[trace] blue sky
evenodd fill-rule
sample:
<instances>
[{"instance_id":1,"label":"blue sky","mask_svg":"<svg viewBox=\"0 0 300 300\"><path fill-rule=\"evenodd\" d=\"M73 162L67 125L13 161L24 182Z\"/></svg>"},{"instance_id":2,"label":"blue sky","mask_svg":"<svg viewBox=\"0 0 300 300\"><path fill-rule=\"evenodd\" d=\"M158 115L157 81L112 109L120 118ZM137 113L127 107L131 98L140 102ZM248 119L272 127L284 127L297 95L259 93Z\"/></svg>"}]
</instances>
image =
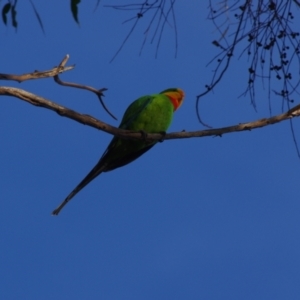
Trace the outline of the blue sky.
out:
<instances>
[{"instance_id":1,"label":"blue sky","mask_svg":"<svg viewBox=\"0 0 300 300\"><path fill-rule=\"evenodd\" d=\"M42 108L35 107L12 97L2 97L0 114L1 156L1 199L0 218L1 268L1 299L299 299L300 291L300 236L298 176L299 163L288 122L248 132L228 134L224 136L165 141L128 166L101 175L77 195L56 218L49 214L94 166L110 141L111 136ZM70 55L69 64L76 64L75 69L62 75L60 79L109 89L105 95L106 104L119 120L128 105L140 96L159 92L170 87L179 87L185 90L186 100L176 113L170 131L205 129L198 123L195 112L195 98L210 80L213 67L206 67L207 63L219 50L210 43L218 37L212 25L207 19L207 3L191 0L188 6L178 0L175 8L178 30L178 56L174 58L174 36L171 26L166 26L157 60L155 56L156 45L147 44L142 55L138 56L147 22L146 17L113 63L109 62L130 28L130 24L120 24L131 15L102 7L109 2L103 0L97 11L93 13L94 5L84 1L80 6L80 28L71 18L68 2L35 3L44 23L46 35L40 30L29 1L20 1L18 16L19 26L17 34L11 27L0 26L1 41L1 73L21 74L35 70L45 70L57 65L66 54ZM204 121L217 128L250 121L269 116L267 96L263 88L257 89L257 113L247 97L237 98L246 89L248 64L245 57L234 61L227 75L214 92L202 98L201 113ZM88 92L59 86L50 78L20 83L2 81L2 85L22 88L82 113L88 114L116 126L119 124L104 112L95 96ZM280 98L272 97L273 114L281 113ZM299 136L298 119L293 122Z\"/></svg>"}]
</instances>

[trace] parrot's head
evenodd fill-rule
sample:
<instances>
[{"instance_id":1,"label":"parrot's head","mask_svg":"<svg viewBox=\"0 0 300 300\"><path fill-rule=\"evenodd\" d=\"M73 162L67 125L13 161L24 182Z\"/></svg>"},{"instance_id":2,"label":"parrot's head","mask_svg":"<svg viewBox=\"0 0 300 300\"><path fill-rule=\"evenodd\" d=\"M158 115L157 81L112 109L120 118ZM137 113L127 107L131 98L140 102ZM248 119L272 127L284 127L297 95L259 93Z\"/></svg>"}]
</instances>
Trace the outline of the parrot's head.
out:
<instances>
[{"instance_id":1,"label":"parrot's head","mask_svg":"<svg viewBox=\"0 0 300 300\"><path fill-rule=\"evenodd\" d=\"M167 89L161 92L160 94L162 94L168 97L171 101L174 106L174 111L176 111L181 105L184 99L185 93L184 95L184 91L178 88L169 88L171 89Z\"/></svg>"}]
</instances>

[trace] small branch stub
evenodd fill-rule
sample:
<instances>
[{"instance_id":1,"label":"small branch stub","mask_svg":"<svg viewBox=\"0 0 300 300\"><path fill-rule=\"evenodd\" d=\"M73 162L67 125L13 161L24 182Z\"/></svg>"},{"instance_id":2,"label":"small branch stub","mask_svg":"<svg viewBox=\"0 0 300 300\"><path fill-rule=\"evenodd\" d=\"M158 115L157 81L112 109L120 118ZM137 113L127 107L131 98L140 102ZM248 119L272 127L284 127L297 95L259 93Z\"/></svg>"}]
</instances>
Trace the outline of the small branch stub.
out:
<instances>
[{"instance_id":1,"label":"small branch stub","mask_svg":"<svg viewBox=\"0 0 300 300\"><path fill-rule=\"evenodd\" d=\"M66 55L58 67L54 67L53 69L45 71L35 71L31 73L27 73L20 75L10 74L6 74L0 73L0 80L5 80L16 81L20 83L24 81L38 79L53 77L64 72L74 69L75 65L65 67L65 65L69 58L69 55Z\"/></svg>"}]
</instances>

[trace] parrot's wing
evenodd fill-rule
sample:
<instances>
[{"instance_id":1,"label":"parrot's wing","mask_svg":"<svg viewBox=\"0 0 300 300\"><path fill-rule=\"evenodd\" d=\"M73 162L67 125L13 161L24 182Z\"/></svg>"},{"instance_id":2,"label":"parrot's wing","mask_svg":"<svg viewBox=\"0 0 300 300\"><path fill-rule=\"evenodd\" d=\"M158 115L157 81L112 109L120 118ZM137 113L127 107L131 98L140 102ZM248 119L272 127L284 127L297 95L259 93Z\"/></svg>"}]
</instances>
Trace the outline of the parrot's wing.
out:
<instances>
[{"instance_id":1,"label":"parrot's wing","mask_svg":"<svg viewBox=\"0 0 300 300\"><path fill-rule=\"evenodd\" d=\"M138 150L127 154L127 155L120 158L119 159L117 158L109 163L105 168L106 169L102 171L105 172L110 171L123 166L130 163L139 157L150 149L156 144L154 143L147 146L146 146L143 148ZM104 154L104 157L107 152L107 150Z\"/></svg>"},{"instance_id":2,"label":"parrot's wing","mask_svg":"<svg viewBox=\"0 0 300 300\"><path fill-rule=\"evenodd\" d=\"M145 96L140 98L135 101L129 106L125 112L120 125L119 128L126 129L133 129L131 128L130 127L131 123L136 120L136 119L147 106L153 101L154 97L155 96Z\"/></svg>"},{"instance_id":3,"label":"parrot's wing","mask_svg":"<svg viewBox=\"0 0 300 300\"><path fill-rule=\"evenodd\" d=\"M104 171L109 171L119 167L121 167L131 162L140 156L151 148L155 143L146 144L142 149L136 149L136 152L133 148L132 151L128 151L127 155L120 155L120 157L114 157L112 160L107 157L113 153L122 153L124 150L124 145L125 141L117 137L114 137L104 153L100 159L103 163L107 158L109 161ZM135 101L129 106L125 112L120 125L119 128L132 130L136 129L132 125L137 119L141 114L144 109L152 102L156 95L151 95L149 96L145 96L140 98Z\"/></svg>"}]
</instances>

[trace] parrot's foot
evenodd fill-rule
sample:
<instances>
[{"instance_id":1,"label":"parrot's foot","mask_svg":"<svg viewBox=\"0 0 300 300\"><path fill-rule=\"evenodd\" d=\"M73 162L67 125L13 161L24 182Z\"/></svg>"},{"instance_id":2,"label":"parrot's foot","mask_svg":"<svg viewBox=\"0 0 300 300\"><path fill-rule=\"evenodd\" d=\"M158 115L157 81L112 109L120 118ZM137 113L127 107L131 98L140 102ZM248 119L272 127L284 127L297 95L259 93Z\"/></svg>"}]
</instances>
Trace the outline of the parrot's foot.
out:
<instances>
[{"instance_id":1,"label":"parrot's foot","mask_svg":"<svg viewBox=\"0 0 300 300\"><path fill-rule=\"evenodd\" d=\"M147 136L148 136L147 132L146 132L142 130L138 131L140 132L142 136L145 141L147 140Z\"/></svg>"},{"instance_id":2,"label":"parrot's foot","mask_svg":"<svg viewBox=\"0 0 300 300\"><path fill-rule=\"evenodd\" d=\"M165 140L166 133L167 132L163 131L158 133L162 134L163 137L157 141L162 142Z\"/></svg>"}]
</instances>

